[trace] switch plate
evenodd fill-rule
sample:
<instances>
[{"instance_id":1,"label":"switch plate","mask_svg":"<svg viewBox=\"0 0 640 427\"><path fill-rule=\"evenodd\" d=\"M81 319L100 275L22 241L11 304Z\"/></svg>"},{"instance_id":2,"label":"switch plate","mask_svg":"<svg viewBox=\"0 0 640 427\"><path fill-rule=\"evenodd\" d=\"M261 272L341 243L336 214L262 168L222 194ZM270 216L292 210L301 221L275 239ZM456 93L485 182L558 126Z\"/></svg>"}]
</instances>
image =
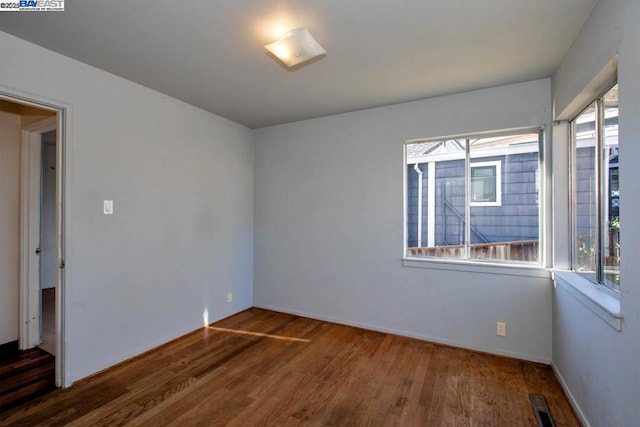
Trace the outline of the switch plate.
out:
<instances>
[{"instance_id":1,"label":"switch plate","mask_svg":"<svg viewBox=\"0 0 640 427\"><path fill-rule=\"evenodd\" d=\"M104 212L105 215L112 214L113 214L113 200L104 200L103 204Z\"/></svg>"},{"instance_id":2,"label":"switch plate","mask_svg":"<svg viewBox=\"0 0 640 427\"><path fill-rule=\"evenodd\" d=\"M499 336L506 336L506 323L504 322L497 322L496 334Z\"/></svg>"},{"instance_id":3,"label":"switch plate","mask_svg":"<svg viewBox=\"0 0 640 427\"><path fill-rule=\"evenodd\" d=\"M227 295L227 302L229 302L229 303L233 301L233 294L232 292L228 292Z\"/></svg>"}]
</instances>

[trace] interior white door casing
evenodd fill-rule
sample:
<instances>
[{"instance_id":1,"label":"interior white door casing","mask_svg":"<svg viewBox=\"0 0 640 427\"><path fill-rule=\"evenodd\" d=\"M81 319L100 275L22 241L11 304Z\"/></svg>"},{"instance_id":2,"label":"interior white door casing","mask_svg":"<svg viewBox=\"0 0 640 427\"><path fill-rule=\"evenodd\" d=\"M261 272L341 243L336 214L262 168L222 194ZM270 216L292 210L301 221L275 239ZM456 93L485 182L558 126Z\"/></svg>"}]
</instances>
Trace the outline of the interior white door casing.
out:
<instances>
[{"instance_id":1,"label":"interior white door casing","mask_svg":"<svg viewBox=\"0 0 640 427\"><path fill-rule=\"evenodd\" d=\"M24 336L30 332L26 322L21 319L29 315L27 309L32 308L33 294L39 295L39 290L35 286L32 293L28 292L28 267L24 253L28 250L27 246L28 240L25 233L28 229L28 219L31 215L25 207L29 185L25 185L23 173L27 170L23 167L23 163L29 163L27 157L30 157L31 149L27 149L32 143L31 134L40 134L56 130L56 152L55 179L56 183L55 198L55 249L56 275L55 284L56 288L55 315L56 351L55 364L55 381L57 387L67 387L72 384L67 374L67 361L65 333L65 297L67 285L64 266L67 237L65 223L67 216L65 208L68 196L65 190L65 165L66 147L69 137L65 132L68 122L72 121L72 105L61 100L45 97L0 84L0 99L54 112L55 116L22 127L20 146L21 185L20 192L20 247L18 319L20 323L18 330L19 341L28 342Z\"/></svg>"}]
</instances>

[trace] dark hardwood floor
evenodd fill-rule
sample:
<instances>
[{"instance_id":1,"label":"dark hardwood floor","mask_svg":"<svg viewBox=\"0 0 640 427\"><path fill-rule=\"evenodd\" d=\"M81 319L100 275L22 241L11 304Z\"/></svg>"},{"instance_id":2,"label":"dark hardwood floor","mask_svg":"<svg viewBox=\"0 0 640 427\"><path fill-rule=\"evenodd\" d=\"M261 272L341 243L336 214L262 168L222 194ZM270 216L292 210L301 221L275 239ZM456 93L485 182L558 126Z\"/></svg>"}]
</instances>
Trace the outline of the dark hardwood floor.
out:
<instances>
[{"instance_id":1,"label":"dark hardwood floor","mask_svg":"<svg viewBox=\"0 0 640 427\"><path fill-rule=\"evenodd\" d=\"M557 427L579 425L550 368L543 365L477 353L427 342L253 308L180 338L65 389L58 390L0 415L0 423L4 425L135 425L226 425L249 426L323 425L438 426L444 425L535 426L536 422L529 398L529 392L545 396Z\"/></svg>"},{"instance_id":2,"label":"dark hardwood floor","mask_svg":"<svg viewBox=\"0 0 640 427\"><path fill-rule=\"evenodd\" d=\"M17 352L17 345L15 352L3 353L0 357L0 421L2 417L1 413L51 391L55 389L55 358L48 353L38 348Z\"/></svg>"}]
</instances>

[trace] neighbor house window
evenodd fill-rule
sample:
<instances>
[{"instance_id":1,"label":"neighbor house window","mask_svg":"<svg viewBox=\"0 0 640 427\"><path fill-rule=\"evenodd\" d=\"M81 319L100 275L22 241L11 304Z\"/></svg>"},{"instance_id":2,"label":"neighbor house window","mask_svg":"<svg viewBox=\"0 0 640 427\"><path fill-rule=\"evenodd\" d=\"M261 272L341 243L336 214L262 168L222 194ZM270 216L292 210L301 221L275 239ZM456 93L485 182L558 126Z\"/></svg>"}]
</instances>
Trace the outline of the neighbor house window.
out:
<instances>
[{"instance_id":1,"label":"neighbor house window","mask_svg":"<svg viewBox=\"0 0 640 427\"><path fill-rule=\"evenodd\" d=\"M594 101L572 121L572 172L573 194L573 269L595 283L601 284L618 292L620 284L619 270L620 252L620 204L618 132L618 88L616 84L601 97Z\"/></svg>"},{"instance_id":2,"label":"neighbor house window","mask_svg":"<svg viewBox=\"0 0 640 427\"><path fill-rule=\"evenodd\" d=\"M494 161L492 162L473 162L470 164L471 170L471 206L501 206L501 195L502 191L501 184L501 161Z\"/></svg>"},{"instance_id":3,"label":"neighbor house window","mask_svg":"<svg viewBox=\"0 0 640 427\"><path fill-rule=\"evenodd\" d=\"M541 208L538 197L541 136L542 132L537 129L532 131L497 133L490 136L484 135L411 141L405 144L405 200L406 256L503 262L519 262L540 263Z\"/></svg>"}]
</instances>

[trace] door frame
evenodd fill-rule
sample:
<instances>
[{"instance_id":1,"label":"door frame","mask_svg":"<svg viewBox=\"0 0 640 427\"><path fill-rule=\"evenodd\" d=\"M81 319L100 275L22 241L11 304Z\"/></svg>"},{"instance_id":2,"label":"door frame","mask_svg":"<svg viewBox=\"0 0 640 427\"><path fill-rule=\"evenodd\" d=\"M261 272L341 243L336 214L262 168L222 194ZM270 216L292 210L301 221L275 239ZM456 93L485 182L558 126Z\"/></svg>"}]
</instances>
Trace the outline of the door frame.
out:
<instances>
[{"instance_id":1,"label":"door frame","mask_svg":"<svg viewBox=\"0 0 640 427\"><path fill-rule=\"evenodd\" d=\"M70 121L72 105L66 103L49 99L4 86L0 85L0 99L16 103L54 112L55 116L51 118L55 124L56 134L56 199L55 204L56 218L55 222L56 252L56 294L55 298L56 332L55 381L57 387L67 387L71 385L66 367L65 310L66 293L68 284L65 276L65 243L68 230L65 225L67 220L66 209L66 163L67 137L66 128ZM22 128L21 149L21 156L26 149L25 144L25 130L28 134L46 132L50 124L38 122ZM27 299L28 280L23 280L23 246L20 250L21 261L20 270L20 311L23 306L23 293ZM19 343L22 339L22 329L25 324L22 311L19 315ZM24 229L23 224L25 212L23 208L24 196L21 201L21 233ZM24 184L21 188L21 197L25 188ZM21 158L22 166L26 159ZM21 243L24 238L24 232L21 236ZM31 142L31 134L27 140ZM25 176L21 173L21 179ZM42 123L42 127L37 126Z\"/></svg>"}]
</instances>

